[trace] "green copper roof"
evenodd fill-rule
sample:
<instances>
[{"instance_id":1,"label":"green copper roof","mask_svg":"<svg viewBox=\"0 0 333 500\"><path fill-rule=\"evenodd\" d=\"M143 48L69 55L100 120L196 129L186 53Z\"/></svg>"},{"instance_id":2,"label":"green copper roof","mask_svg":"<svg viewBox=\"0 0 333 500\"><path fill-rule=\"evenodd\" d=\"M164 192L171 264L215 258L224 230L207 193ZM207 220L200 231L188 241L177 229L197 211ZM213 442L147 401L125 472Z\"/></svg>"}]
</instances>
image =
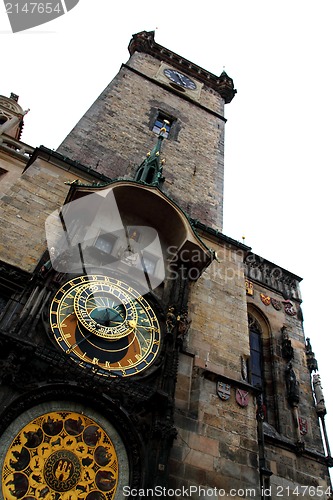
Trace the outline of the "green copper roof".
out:
<instances>
[{"instance_id":1,"label":"green copper roof","mask_svg":"<svg viewBox=\"0 0 333 500\"><path fill-rule=\"evenodd\" d=\"M149 185L156 186L160 186L164 182L164 178L162 174L165 161L164 159L161 159L161 151L162 143L164 138L163 134L167 131L164 125L160 130L157 142L151 151L147 153L146 159L144 160L138 168L135 175L135 180L143 182Z\"/></svg>"}]
</instances>

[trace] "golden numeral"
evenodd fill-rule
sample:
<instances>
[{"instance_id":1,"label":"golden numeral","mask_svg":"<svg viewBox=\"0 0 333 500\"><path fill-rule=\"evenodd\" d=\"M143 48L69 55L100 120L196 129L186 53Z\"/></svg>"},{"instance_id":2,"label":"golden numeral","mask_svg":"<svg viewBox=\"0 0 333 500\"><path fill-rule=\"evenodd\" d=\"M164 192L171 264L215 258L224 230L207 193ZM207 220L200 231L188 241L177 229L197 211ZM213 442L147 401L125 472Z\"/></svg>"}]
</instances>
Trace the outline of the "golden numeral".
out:
<instances>
[{"instance_id":1,"label":"golden numeral","mask_svg":"<svg viewBox=\"0 0 333 500\"><path fill-rule=\"evenodd\" d=\"M99 359L94 357L92 361L92 364L98 364L99 363Z\"/></svg>"},{"instance_id":2,"label":"golden numeral","mask_svg":"<svg viewBox=\"0 0 333 500\"><path fill-rule=\"evenodd\" d=\"M133 365L134 364L131 358L127 358L129 359L127 360L129 365Z\"/></svg>"}]
</instances>

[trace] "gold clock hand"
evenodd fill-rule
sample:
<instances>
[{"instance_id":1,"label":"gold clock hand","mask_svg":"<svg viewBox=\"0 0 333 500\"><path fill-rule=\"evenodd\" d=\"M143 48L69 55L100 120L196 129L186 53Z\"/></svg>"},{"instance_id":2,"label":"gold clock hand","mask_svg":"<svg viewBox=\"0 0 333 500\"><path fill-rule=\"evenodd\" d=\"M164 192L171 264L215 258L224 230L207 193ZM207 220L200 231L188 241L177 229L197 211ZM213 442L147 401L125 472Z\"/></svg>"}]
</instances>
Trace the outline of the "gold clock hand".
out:
<instances>
[{"instance_id":1,"label":"gold clock hand","mask_svg":"<svg viewBox=\"0 0 333 500\"><path fill-rule=\"evenodd\" d=\"M68 349L64 352L67 354L69 354L78 346L84 341L88 339L92 336L93 332L90 331L87 335L88 336L84 337L74 344Z\"/></svg>"},{"instance_id":2,"label":"gold clock hand","mask_svg":"<svg viewBox=\"0 0 333 500\"><path fill-rule=\"evenodd\" d=\"M138 325L138 328L142 328L146 330L149 330L158 331L158 328L154 327L155 326L150 326Z\"/></svg>"}]
</instances>

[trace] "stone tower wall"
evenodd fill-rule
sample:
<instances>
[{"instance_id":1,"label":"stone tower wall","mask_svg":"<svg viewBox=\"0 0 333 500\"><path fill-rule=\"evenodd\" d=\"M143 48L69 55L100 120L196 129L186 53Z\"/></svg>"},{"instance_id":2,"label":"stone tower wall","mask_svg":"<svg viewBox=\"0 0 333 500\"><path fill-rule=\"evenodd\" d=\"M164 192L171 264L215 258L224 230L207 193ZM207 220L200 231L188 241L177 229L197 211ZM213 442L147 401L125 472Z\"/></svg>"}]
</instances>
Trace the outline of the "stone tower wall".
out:
<instances>
[{"instance_id":1,"label":"stone tower wall","mask_svg":"<svg viewBox=\"0 0 333 500\"><path fill-rule=\"evenodd\" d=\"M174 138L164 140L162 148L162 157L166 159L164 170L165 182L162 189L184 209L190 217L196 218L214 227L222 229L223 201L224 138L223 99L213 90L203 86L199 100L192 100L155 79L161 63L152 56L136 52L82 118L59 147L59 152L113 178L118 177L133 177L136 168L156 143L156 134L150 130L154 114L159 110L175 119L173 126L176 130Z\"/></svg>"}]
</instances>

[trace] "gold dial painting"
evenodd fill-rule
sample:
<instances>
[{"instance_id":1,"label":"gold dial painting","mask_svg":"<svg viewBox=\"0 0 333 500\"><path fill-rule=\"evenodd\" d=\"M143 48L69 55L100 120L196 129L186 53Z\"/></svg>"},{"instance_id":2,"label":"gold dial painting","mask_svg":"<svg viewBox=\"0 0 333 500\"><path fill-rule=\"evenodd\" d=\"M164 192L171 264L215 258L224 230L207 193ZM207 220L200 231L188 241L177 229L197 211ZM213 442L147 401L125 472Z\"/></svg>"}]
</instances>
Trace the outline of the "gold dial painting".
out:
<instances>
[{"instance_id":1,"label":"gold dial painting","mask_svg":"<svg viewBox=\"0 0 333 500\"><path fill-rule=\"evenodd\" d=\"M44 403L23 413L11 424L4 437L8 444L5 450L0 450L0 462L2 466L2 499L7 500L19 499L30 500L113 500L120 498L122 489L128 482L128 459L122 440L115 429L98 414L91 416L92 410L87 410L83 405L63 402L52 402L53 409L46 409L51 403Z\"/></svg>"},{"instance_id":2,"label":"gold dial painting","mask_svg":"<svg viewBox=\"0 0 333 500\"><path fill-rule=\"evenodd\" d=\"M144 298L132 287L120 280L102 275L86 275L73 278L65 283L58 291L52 301L50 309L50 324L55 340L63 352L82 367L92 367L97 374L126 377L135 375L144 371L154 363L159 352L161 340L161 330L156 314L148 301Z\"/></svg>"}]
</instances>

